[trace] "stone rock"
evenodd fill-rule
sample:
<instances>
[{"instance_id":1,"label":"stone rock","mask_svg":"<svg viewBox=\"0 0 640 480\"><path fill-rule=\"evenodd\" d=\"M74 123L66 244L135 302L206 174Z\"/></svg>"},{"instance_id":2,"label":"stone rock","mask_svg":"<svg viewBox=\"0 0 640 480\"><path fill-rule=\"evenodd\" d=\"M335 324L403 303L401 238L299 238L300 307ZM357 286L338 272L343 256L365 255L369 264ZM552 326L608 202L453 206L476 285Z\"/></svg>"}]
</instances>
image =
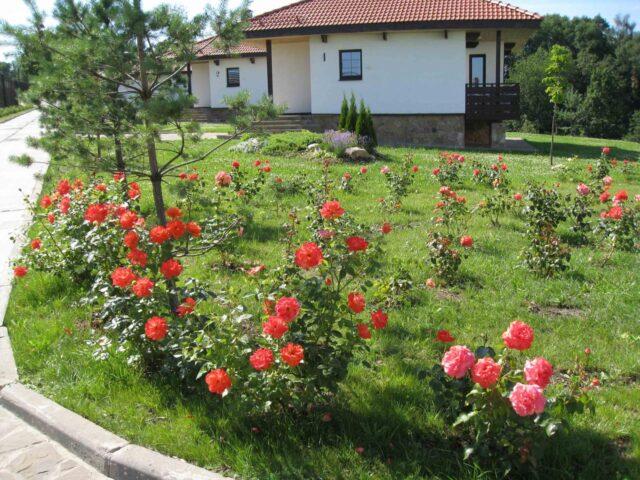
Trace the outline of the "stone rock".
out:
<instances>
[{"instance_id":1,"label":"stone rock","mask_svg":"<svg viewBox=\"0 0 640 480\"><path fill-rule=\"evenodd\" d=\"M371 156L366 150L360 147L350 147L345 150L345 155L349 158L356 161L363 160L370 160Z\"/></svg>"},{"instance_id":2,"label":"stone rock","mask_svg":"<svg viewBox=\"0 0 640 480\"><path fill-rule=\"evenodd\" d=\"M313 143L307 146L307 150L311 151L312 150L320 150L321 148L320 144L316 143Z\"/></svg>"}]
</instances>

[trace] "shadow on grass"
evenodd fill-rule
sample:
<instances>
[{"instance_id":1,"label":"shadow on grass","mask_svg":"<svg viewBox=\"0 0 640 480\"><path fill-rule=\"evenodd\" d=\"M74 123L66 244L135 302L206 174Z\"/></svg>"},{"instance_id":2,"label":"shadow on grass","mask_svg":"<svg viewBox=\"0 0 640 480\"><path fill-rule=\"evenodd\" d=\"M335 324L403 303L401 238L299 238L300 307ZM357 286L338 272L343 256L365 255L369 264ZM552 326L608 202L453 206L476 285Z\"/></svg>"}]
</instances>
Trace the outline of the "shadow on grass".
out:
<instances>
[{"instance_id":1,"label":"shadow on grass","mask_svg":"<svg viewBox=\"0 0 640 480\"><path fill-rule=\"evenodd\" d=\"M601 157L602 146L605 146L608 141L603 139L601 146L595 145L587 145L569 142L558 141L554 142L554 155L560 157L572 157L576 155L583 159L596 160ZM548 140L528 138L525 140L539 151L530 154L530 152L522 153L522 155L549 155L551 142ZM611 147L611 158L626 159L637 159L638 152L617 147Z\"/></svg>"}]
</instances>

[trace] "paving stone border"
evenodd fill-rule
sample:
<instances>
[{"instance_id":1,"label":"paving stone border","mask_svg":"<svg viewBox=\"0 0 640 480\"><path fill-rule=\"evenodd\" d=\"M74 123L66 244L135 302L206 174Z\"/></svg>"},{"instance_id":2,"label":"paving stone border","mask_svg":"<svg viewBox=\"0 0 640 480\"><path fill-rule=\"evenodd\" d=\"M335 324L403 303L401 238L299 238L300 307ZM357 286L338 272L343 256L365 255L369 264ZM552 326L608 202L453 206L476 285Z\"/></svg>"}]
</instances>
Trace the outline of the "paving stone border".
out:
<instances>
[{"instance_id":1,"label":"paving stone border","mask_svg":"<svg viewBox=\"0 0 640 480\"><path fill-rule=\"evenodd\" d=\"M18 373L7 328L2 325L11 290L9 286L0 288L0 405L8 410L36 429L54 440L105 475L115 480L232 480L232 479L190 464L180 459L163 455L154 451L131 443L19 383ZM43 183L38 179L30 195L32 199L38 196ZM16 242L10 257L15 258L20 252L23 246L20 242ZM28 225L30 218L26 218L24 223Z\"/></svg>"}]
</instances>

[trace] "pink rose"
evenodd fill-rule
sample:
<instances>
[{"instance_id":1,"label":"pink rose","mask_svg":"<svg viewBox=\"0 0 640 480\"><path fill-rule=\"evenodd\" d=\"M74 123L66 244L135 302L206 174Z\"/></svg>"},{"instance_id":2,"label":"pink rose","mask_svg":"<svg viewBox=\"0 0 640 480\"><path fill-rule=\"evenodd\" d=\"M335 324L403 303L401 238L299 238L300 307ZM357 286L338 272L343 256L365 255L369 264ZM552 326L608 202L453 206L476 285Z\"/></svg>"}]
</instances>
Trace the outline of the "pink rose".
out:
<instances>
[{"instance_id":1,"label":"pink rose","mask_svg":"<svg viewBox=\"0 0 640 480\"><path fill-rule=\"evenodd\" d=\"M537 385L526 385L518 382L509 396L509 399L515 412L521 417L530 416L536 414L541 414L544 410L546 404L546 400L542 388Z\"/></svg>"},{"instance_id":2,"label":"pink rose","mask_svg":"<svg viewBox=\"0 0 640 480\"><path fill-rule=\"evenodd\" d=\"M465 346L456 345L458 346L452 346L444 355L441 364L446 374L452 377L460 379L464 377L467 372L473 365L475 361L474 354Z\"/></svg>"},{"instance_id":3,"label":"pink rose","mask_svg":"<svg viewBox=\"0 0 640 480\"><path fill-rule=\"evenodd\" d=\"M385 175L389 173L390 172L390 168L387 166L383 166L380 171L381 174L385 174Z\"/></svg>"},{"instance_id":4,"label":"pink rose","mask_svg":"<svg viewBox=\"0 0 640 480\"><path fill-rule=\"evenodd\" d=\"M216 174L215 181L216 185L220 187L225 187L231 184L232 179L231 175L226 172L222 171L221 171Z\"/></svg>"},{"instance_id":5,"label":"pink rose","mask_svg":"<svg viewBox=\"0 0 640 480\"><path fill-rule=\"evenodd\" d=\"M533 384L538 386L544 388L548 385L553 374L553 367L547 360L541 357L539 357L532 360L527 360L524 369L525 378L528 384Z\"/></svg>"},{"instance_id":6,"label":"pink rose","mask_svg":"<svg viewBox=\"0 0 640 480\"><path fill-rule=\"evenodd\" d=\"M588 195L590 192L590 188L586 185L584 183L580 183L577 187L577 191L579 195L584 196Z\"/></svg>"},{"instance_id":7,"label":"pink rose","mask_svg":"<svg viewBox=\"0 0 640 480\"><path fill-rule=\"evenodd\" d=\"M605 186L609 186L612 185L613 181L612 177L610 176L605 176L602 180L602 181Z\"/></svg>"},{"instance_id":8,"label":"pink rose","mask_svg":"<svg viewBox=\"0 0 640 480\"><path fill-rule=\"evenodd\" d=\"M508 328L502 335L505 344L508 348L522 351L530 348L534 338L534 330L527 324L520 321L513 321Z\"/></svg>"},{"instance_id":9,"label":"pink rose","mask_svg":"<svg viewBox=\"0 0 640 480\"><path fill-rule=\"evenodd\" d=\"M483 388L488 388L496 383L500 376L502 370L502 366L494 361L492 357L484 357L477 362L471 369L471 377L472 381L478 384Z\"/></svg>"}]
</instances>

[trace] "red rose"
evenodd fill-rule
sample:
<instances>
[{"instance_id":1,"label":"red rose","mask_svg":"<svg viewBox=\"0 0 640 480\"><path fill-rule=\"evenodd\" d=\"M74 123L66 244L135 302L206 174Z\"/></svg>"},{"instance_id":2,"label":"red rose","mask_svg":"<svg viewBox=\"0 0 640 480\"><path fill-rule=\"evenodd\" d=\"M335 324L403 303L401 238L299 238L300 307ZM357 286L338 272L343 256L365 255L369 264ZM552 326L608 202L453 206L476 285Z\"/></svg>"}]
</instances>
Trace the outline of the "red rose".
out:
<instances>
[{"instance_id":1,"label":"red rose","mask_svg":"<svg viewBox=\"0 0 640 480\"><path fill-rule=\"evenodd\" d=\"M135 212L128 210L119 216L119 220L121 227L126 230L129 230L133 228L138 220L138 218Z\"/></svg>"},{"instance_id":2,"label":"red rose","mask_svg":"<svg viewBox=\"0 0 640 480\"><path fill-rule=\"evenodd\" d=\"M191 173L190 175L189 173L188 180L191 181L195 181L199 179L199 174L197 173Z\"/></svg>"},{"instance_id":3,"label":"red rose","mask_svg":"<svg viewBox=\"0 0 640 480\"><path fill-rule=\"evenodd\" d=\"M277 339L281 338L289 329L287 324L284 320L279 317L275 316L270 316L268 321L263 323L263 333Z\"/></svg>"},{"instance_id":4,"label":"red rose","mask_svg":"<svg viewBox=\"0 0 640 480\"><path fill-rule=\"evenodd\" d=\"M128 231L124 236L124 245L130 249L136 249L138 245L139 241L139 235L134 231Z\"/></svg>"},{"instance_id":5,"label":"red rose","mask_svg":"<svg viewBox=\"0 0 640 480\"><path fill-rule=\"evenodd\" d=\"M258 167L259 166L260 166L262 162L260 160L256 160L254 163L254 166Z\"/></svg>"},{"instance_id":6,"label":"red rose","mask_svg":"<svg viewBox=\"0 0 640 480\"><path fill-rule=\"evenodd\" d=\"M381 228L381 232L384 234L389 234L392 230L392 225L388 222L384 222Z\"/></svg>"},{"instance_id":7,"label":"red rose","mask_svg":"<svg viewBox=\"0 0 640 480\"><path fill-rule=\"evenodd\" d=\"M49 213L47 216L48 221L51 225L52 224L55 222L55 215L53 213Z\"/></svg>"},{"instance_id":8,"label":"red rose","mask_svg":"<svg viewBox=\"0 0 640 480\"><path fill-rule=\"evenodd\" d=\"M223 395L231 387L232 383L230 378L227 373L225 369L220 368L213 370L209 371L205 377L205 382L207 385L210 392L214 394Z\"/></svg>"},{"instance_id":9,"label":"red rose","mask_svg":"<svg viewBox=\"0 0 640 480\"><path fill-rule=\"evenodd\" d=\"M109 213L109 209L107 205L101 204L92 204L87 207L84 215L84 219L89 222L99 224L103 223L106 219Z\"/></svg>"},{"instance_id":10,"label":"red rose","mask_svg":"<svg viewBox=\"0 0 640 480\"><path fill-rule=\"evenodd\" d=\"M191 221L186 224L186 229L191 236L197 238L201 236L201 227L195 222Z\"/></svg>"},{"instance_id":11,"label":"red rose","mask_svg":"<svg viewBox=\"0 0 640 480\"><path fill-rule=\"evenodd\" d=\"M157 226L150 229L149 235L150 241L154 243L161 244L168 240L171 236L170 231L166 227L162 226Z\"/></svg>"},{"instance_id":12,"label":"red rose","mask_svg":"<svg viewBox=\"0 0 640 480\"><path fill-rule=\"evenodd\" d=\"M534 384L544 389L549 383L553 374L553 367L547 360L541 357L538 357L531 361L526 360L524 370L525 378L528 384Z\"/></svg>"},{"instance_id":13,"label":"red rose","mask_svg":"<svg viewBox=\"0 0 640 480\"><path fill-rule=\"evenodd\" d=\"M371 334L369 327L365 324L364 323L360 323L356 325L356 326L358 333L359 336L363 339L370 339L372 335Z\"/></svg>"},{"instance_id":14,"label":"red rose","mask_svg":"<svg viewBox=\"0 0 640 480\"><path fill-rule=\"evenodd\" d=\"M131 182L129 185L128 196L130 199L134 200L140 197L141 193L141 190L139 185L135 182Z\"/></svg>"},{"instance_id":15,"label":"red rose","mask_svg":"<svg viewBox=\"0 0 640 480\"><path fill-rule=\"evenodd\" d=\"M125 176L124 172L118 171L120 172L115 172L113 175L113 179L115 182L119 182L123 180L124 180Z\"/></svg>"},{"instance_id":16,"label":"red rose","mask_svg":"<svg viewBox=\"0 0 640 480\"><path fill-rule=\"evenodd\" d=\"M517 383L514 387L509 397L512 407L517 414L522 417L543 413L546 405L546 399L544 396L542 388L536 385L525 385L521 383Z\"/></svg>"},{"instance_id":17,"label":"red rose","mask_svg":"<svg viewBox=\"0 0 640 480\"><path fill-rule=\"evenodd\" d=\"M166 319L158 316L155 316L147 320L145 324L145 334L150 340L155 341L159 341L163 340L166 336L168 331L168 325Z\"/></svg>"},{"instance_id":18,"label":"red rose","mask_svg":"<svg viewBox=\"0 0 640 480\"><path fill-rule=\"evenodd\" d=\"M605 155L609 155L611 151L610 147L603 147L602 149L602 153Z\"/></svg>"},{"instance_id":19,"label":"red rose","mask_svg":"<svg viewBox=\"0 0 640 480\"><path fill-rule=\"evenodd\" d=\"M182 301L184 302L176 308L176 313L179 317L183 317L189 314L194 312L196 304L196 300L190 297L188 297Z\"/></svg>"},{"instance_id":20,"label":"red rose","mask_svg":"<svg viewBox=\"0 0 640 480\"><path fill-rule=\"evenodd\" d=\"M386 327L388 322L388 315L380 309L376 311L371 313L371 320L373 325L375 329L382 329Z\"/></svg>"},{"instance_id":21,"label":"red rose","mask_svg":"<svg viewBox=\"0 0 640 480\"><path fill-rule=\"evenodd\" d=\"M103 183L99 183L101 184L96 184L94 188L95 188L95 190L102 192L106 192L107 188L107 185Z\"/></svg>"},{"instance_id":22,"label":"red rose","mask_svg":"<svg viewBox=\"0 0 640 480\"><path fill-rule=\"evenodd\" d=\"M513 321L508 328L502 335L505 344L508 348L523 351L531 347L534 337L534 330L527 324L520 321Z\"/></svg>"},{"instance_id":23,"label":"red rose","mask_svg":"<svg viewBox=\"0 0 640 480\"><path fill-rule=\"evenodd\" d=\"M178 220L173 220L168 222L166 227L172 237L177 240L183 236L186 230L186 226L182 221Z\"/></svg>"},{"instance_id":24,"label":"red rose","mask_svg":"<svg viewBox=\"0 0 640 480\"><path fill-rule=\"evenodd\" d=\"M513 199L517 201L521 201L523 197L521 193L516 193L515 195L514 193Z\"/></svg>"},{"instance_id":25,"label":"red rose","mask_svg":"<svg viewBox=\"0 0 640 480\"><path fill-rule=\"evenodd\" d=\"M59 194L63 196L67 194L71 191L71 186L68 180L66 179L62 179L64 180L59 181L58 186L57 184L56 190Z\"/></svg>"},{"instance_id":26,"label":"red rose","mask_svg":"<svg viewBox=\"0 0 640 480\"><path fill-rule=\"evenodd\" d=\"M21 278L25 276L28 272L28 271L27 267L19 265L14 267L13 271L16 278Z\"/></svg>"},{"instance_id":27,"label":"red rose","mask_svg":"<svg viewBox=\"0 0 640 480\"><path fill-rule=\"evenodd\" d=\"M498 380L502 370L502 366L494 361L491 357L484 357L477 361L477 363L471 368L471 380L486 389L494 385Z\"/></svg>"},{"instance_id":28,"label":"red rose","mask_svg":"<svg viewBox=\"0 0 640 480\"><path fill-rule=\"evenodd\" d=\"M365 168L364 166L360 168L360 174L366 174L368 170L366 166Z\"/></svg>"},{"instance_id":29,"label":"red rose","mask_svg":"<svg viewBox=\"0 0 640 480\"><path fill-rule=\"evenodd\" d=\"M178 218L182 216L182 214L181 210L177 207L171 207L166 210L166 213L168 217L173 219Z\"/></svg>"},{"instance_id":30,"label":"red rose","mask_svg":"<svg viewBox=\"0 0 640 480\"><path fill-rule=\"evenodd\" d=\"M234 161L232 162L232 166L234 169L238 169L240 167L240 163L238 161Z\"/></svg>"},{"instance_id":31,"label":"red rose","mask_svg":"<svg viewBox=\"0 0 640 480\"><path fill-rule=\"evenodd\" d=\"M297 344L289 343L280 350L280 354L283 361L293 368L300 364L304 357L304 351L303 347Z\"/></svg>"},{"instance_id":32,"label":"red rose","mask_svg":"<svg viewBox=\"0 0 640 480\"><path fill-rule=\"evenodd\" d=\"M469 369L474 365L475 359L474 354L465 346L456 345L458 346L452 346L444 355L441 364L446 374L454 378L460 379L464 377Z\"/></svg>"},{"instance_id":33,"label":"red rose","mask_svg":"<svg viewBox=\"0 0 640 480\"><path fill-rule=\"evenodd\" d=\"M52 204L52 201L50 196L46 195L44 195L41 200L40 202L40 206L45 209L49 208Z\"/></svg>"},{"instance_id":34,"label":"red rose","mask_svg":"<svg viewBox=\"0 0 640 480\"><path fill-rule=\"evenodd\" d=\"M121 288L125 288L131 285L132 282L136 279L136 275L134 274L132 270L126 267L117 267L111 275L112 283L113 285Z\"/></svg>"},{"instance_id":35,"label":"red rose","mask_svg":"<svg viewBox=\"0 0 640 480\"><path fill-rule=\"evenodd\" d=\"M134 265L142 267L146 267L148 259L148 255L144 252L136 248L132 248L127 255L128 260Z\"/></svg>"},{"instance_id":36,"label":"red rose","mask_svg":"<svg viewBox=\"0 0 640 480\"><path fill-rule=\"evenodd\" d=\"M218 172L215 178L215 184L219 187L225 187L230 185L232 181L232 179L231 175L226 172L222 171Z\"/></svg>"},{"instance_id":37,"label":"red rose","mask_svg":"<svg viewBox=\"0 0 640 480\"><path fill-rule=\"evenodd\" d=\"M508 168L506 164L507 163L502 163L501 165L501 169L504 171L506 171Z\"/></svg>"},{"instance_id":38,"label":"red rose","mask_svg":"<svg viewBox=\"0 0 640 480\"><path fill-rule=\"evenodd\" d=\"M137 297L142 298L149 297L151 294L155 285L153 281L148 278L140 278L133 283L132 290Z\"/></svg>"},{"instance_id":39,"label":"red rose","mask_svg":"<svg viewBox=\"0 0 640 480\"><path fill-rule=\"evenodd\" d=\"M306 242L295 252L295 262L301 269L308 270L317 266L322 262L323 258L322 250L318 246L318 245L312 242Z\"/></svg>"},{"instance_id":40,"label":"red rose","mask_svg":"<svg viewBox=\"0 0 640 480\"><path fill-rule=\"evenodd\" d=\"M479 169L474 169L473 171L473 175L475 176L479 176L481 172L480 171Z\"/></svg>"},{"instance_id":41,"label":"red rose","mask_svg":"<svg viewBox=\"0 0 640 480\"><path fill-rule=\"evenodd\" d=\"M180 275L183 269L183 268L179 261L172 259L167 259L161 266L160 270L163 275L166 279L171 279L176 277Z\"/></svg>"},{"instance_id":42,"label":"red rose","mask_svg":"<svg viewBox=\"0 0 640 480\"><path fill-rule=\"evenodd\" d=\"M368 242L363 238L358 236L354 236L346 239L347 247L349 251L354 252L362 251L366 250L368 246Z\"/></svg>"},{"instance_id":43,"label":"red rose","mask_svg":"<svg viewBox=\"0 0 640 480\"><path fill-rule=\"evenodd\" d=\"M365 308L366 304L365 296L361 293L356 292L348 293L348 306L352 312L357 314L362 312Z\"/></svg>"},{"instance_id":44,"label":"red rose","mask_svg":"<svg viewBox=\"0 0 640 480\"><path fill-rule=\"evenodd\" d=\"M300 311L300 305L299 301L295 298L291 297L283 297L278 300L276 304L275 309L277 316L281 318L285 322L290 322L295 319L298 315Z\"/></svg>"},{"instance_id":45,"label":"red rose","mask_svg":"<svg viewBox=\"0 0 640 480\"><path fill-rule=\"evenodd\" d=\"M616 206L611 207L609 211L607 212L603 212L601 216L601 217L605 218L609 218L613 220L620 220L622 217L624 212L623 211L622 207L616 205Z\"/></svg>"},{"instance_id":46,"label":"red rose","mask_svg":"<svg viewBox=\"0 0 640 480\"><path fill-rule=\"evenodd\" d=\"M621 190L615 194L614 199L617 202L623 202L628 200L628 195L626 191L625 190Z\"/></svg>"},{"instance_id":47,"label":"red rose","mask_svg":"<svg viewBox=\"0 0 640 480\"><path fill-rule=\"evenodd\" d=\"M455 341L455 338L451 335L449 331L442 329L444 330L439 330L436 335L437 342L438 341L444 343L450 343Z\"/></svg>"},{"instance_id":48,"label":"red rose","mask_svg":"<svg viewBox=\"0 0 640 480\"><path fill-rule=\"evenodd\" d=\"M188 176L187 173L183 172L178 175L179 179L183 180L187 180Z\"/></svg>"},{"instance_id":49,"label":"red rose","mask_svg":"<svg viewBox=\"0 0 640 480\"><path fill-rule=\"evenodd\" d=\"M438 168L436 168L432 170L432 174L435 176L438 176L440 174L441 170Z\"/></svg>"},{"instance_id":50,"label":"red rose","mask_svg":"<svg viewBox=\"0 0 640 480\"><path fill-rule=\"evenodd\" d=\"M419 171L419 167L416 165L415 164L412 168L412 172L415 173L417 173Z\"/></svg>"},{"instance_id":51,"label":"red rose","mask_svg":"<svg viewBox=\"0 0 640 480\"><path fill-rule=\"evenodd\" d=\"M601 203L605 203L610 199L611 195L609 192L605 191L599 197L599 199Z\"/></svg>"},{"instance_id":52,"label":"red rose","mask_svg":"<svg viewBox=\"0 0 640 480\"><path fill-rule=\"evenodd\" d=\"M320 213L323 218L329 220L339 218L343 216L345 212L338 201L329 201L324 203L324 204L320 210Z\"/></svg>"},{"instance_id":53,"label":"red rose","mask_svg":"<svg viewBox=\"0 0 640 480\"><path fill-rule=\"evenodd\" d=\"M462 236L460 239L460 245L466 248L469 248L473 246L473 240L471 236Z\"/></svg>"},{"instance_id":54,"label":"red rose","mask_svg":"<svg viewBox=\"0 0 640 480\"><path fill-rule=\"evenodd\" d=\"M32 249L33 250L37 250L41 248L42 244L41 240L40 238L36 238L31 241L30 245Z\"/></svg>"},{"instance_id":55,"label":"red rose","mask_svg":"<svg viewBox=\"0 0 640 480\"><path fill-rule=\"evenodd\" d=\"M269 369L273 365L274 359L274 355L272 351L268 349L264 348L259 348L250 356L249 361L252 367L256 370L260 371Z\"/></svg>"}]
</instances>

